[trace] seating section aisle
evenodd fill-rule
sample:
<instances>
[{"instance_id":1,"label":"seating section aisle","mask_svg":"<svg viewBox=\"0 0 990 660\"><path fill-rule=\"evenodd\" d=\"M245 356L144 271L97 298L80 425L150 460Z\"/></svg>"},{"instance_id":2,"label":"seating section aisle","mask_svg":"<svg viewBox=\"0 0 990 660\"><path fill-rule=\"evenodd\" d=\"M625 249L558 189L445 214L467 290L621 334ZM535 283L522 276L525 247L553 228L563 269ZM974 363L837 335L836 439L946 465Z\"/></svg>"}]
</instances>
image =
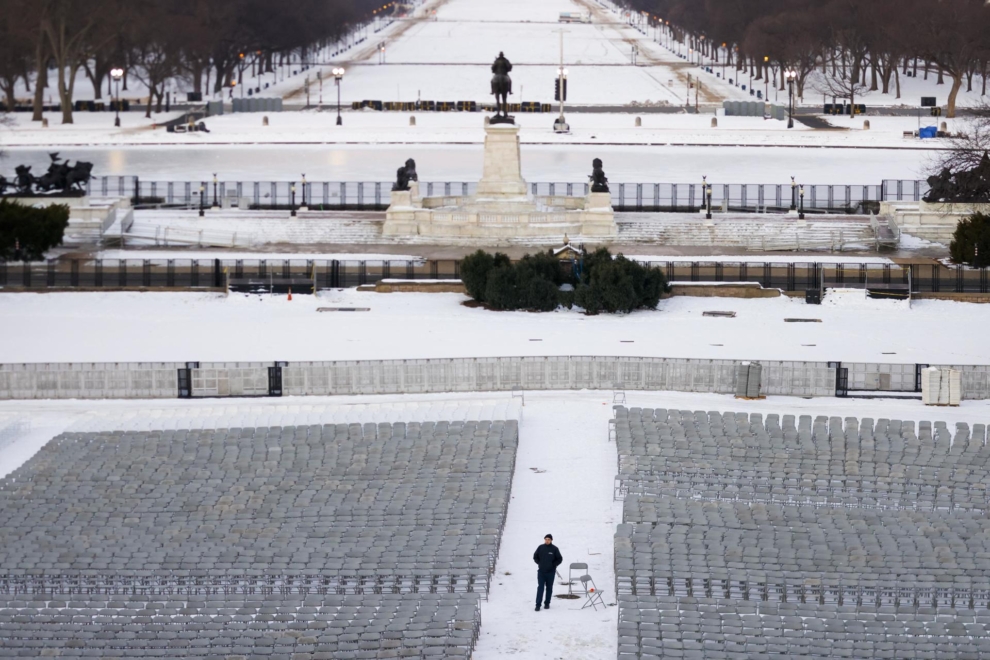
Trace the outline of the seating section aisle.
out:
<instances>
[{"instance_id":1,"label":"seating section aisle","mask_svg":"<svg viewBox=\"0 0 990 660\"><path fill-rule=\"evenodd\" d=\"M990 658L990 505L986 426L958 424L953 434L945 425L885 420L676 411L616 407L614 424L619 456L616 495L624 498L623 519L614 539L619 613L619 658L743 658L773 654L816 657L893 658Z\"/></svg>"},{"instance_id":2,"label":"seating section aisle","mask_svg":"<svg viewBox=\"0 0 990 660\"><path fill-rule=\"evenodd\" d=\"M518 437L516 421L496 422L440 422L62 434L0 484L0 656L37 656L40 648L57 654L131 657L242 656L309 658L468 657L480 628L479 598L487 597L508 505Z\"/></svg>"}]
</instances>

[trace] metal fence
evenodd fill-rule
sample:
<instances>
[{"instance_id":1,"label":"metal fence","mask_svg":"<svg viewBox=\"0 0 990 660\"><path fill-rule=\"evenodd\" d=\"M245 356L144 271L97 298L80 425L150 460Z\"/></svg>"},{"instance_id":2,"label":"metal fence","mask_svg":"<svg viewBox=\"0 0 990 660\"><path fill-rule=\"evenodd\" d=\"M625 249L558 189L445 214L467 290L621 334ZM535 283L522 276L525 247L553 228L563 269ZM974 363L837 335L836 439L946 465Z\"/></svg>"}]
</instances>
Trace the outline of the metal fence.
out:
<instances>
[{"instance_id":1,"label":"metal fence","mask_svg":"<svg viewBox=\"0 0 990 660\"><path fill-rule=\"evenodd\" d=\"M86 288L162 288L166 289L225 288L229 280L250 280L277 283L290 280L311 282L317 290L373 284L385 279L421 280L459 279L459 262L454 260L384 261L201 259L63 259L32 263L0 263L0 287L33 289ZM707 283L748 282L789 292L798 292L816 288L867 288L874 284L909 286L912 293L990 293L990 270L937 264L844 263L788 262L697 262L655 262L665 273L670 283Z\"/></svg>"},{"instance_id":2,"label":"metal fence","mask_svg":"<svg viewBox=\"0 0 990 660\"><path fill-rule=\"evenodd\" d=\"M257 209L274 209L306 205L312 208L330 210L384 210L389 206L392 182L372 181L364 182L264 181L152 181L130 176L95 177L88 186L91 195L129 197L141 206L197 207L201 205L246 206ZM613 206L619 212L698 211L705 205L705 185L701 183L658 183L612 182L611 187ZM884 185L804 185L804 209L811 213L867 214L878 210L879 201L902 198L888 196L900 190L921 189L923 182L884 182ZM741 212L785 211L800 204L800 187L789 184L711 184L713 208ZM588 182L536 182L529 185L534 196L586 196L590 190ZM419 189L424 196L461 196L475 194L476 182L422 181Z\"/></svg>"},{"instance_id":3,"label":"metal fence","mask_svg":"<svg viewBox=\"0 0 990 660\"><path fill-rule=\"evenodd\" d=\"M930 188L926 180L884 180L882 183L882 197L883 201L903 201L918 202L927 194Z\"/></svg>"}]
</instances>

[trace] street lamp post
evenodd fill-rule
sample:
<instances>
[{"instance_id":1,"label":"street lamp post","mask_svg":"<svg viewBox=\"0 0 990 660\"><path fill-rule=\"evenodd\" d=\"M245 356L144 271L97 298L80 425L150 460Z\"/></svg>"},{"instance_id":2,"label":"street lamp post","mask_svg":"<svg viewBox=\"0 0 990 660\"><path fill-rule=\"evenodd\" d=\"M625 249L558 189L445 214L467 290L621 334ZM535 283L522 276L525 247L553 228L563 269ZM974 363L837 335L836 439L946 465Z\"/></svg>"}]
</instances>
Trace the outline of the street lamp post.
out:
<instances>
[{"instance_id":1,"label":"street lamp post","mask_svg":"<svg viewBox=\"0 0 990 660\"><path fill-rule=\"evenodd\" d=\"M244 98L243 73L244 73L245 57L245 53L239 53L239 73L237 82L242 84L241 91L241 97Z\"/></svg>"},{"instance_id":2,"label":"street lamp post","mask_svg":"<svg viewBox=\"0 0 990 660\"><path fill-rule=\"evenodd\" d=\"M331 69L335 79L335 84L337 88L337 114L336 125L341 126L342 124L341 109L341 81L345 73L344 69L340 67Z\"/></svg>"},{"instance_id":3,"label":"street lamp post","mask_svg":"<svg viewBox=\"0 0 990 660\"><path fill-rule=\"evenodd\" d=\"M711 221L712 217L712 188L709 184L706 189L706 199L707 205L706 219Z\"/></svg>"},{"instance_id":4,"label":"street lamp post","mask_svg":"<svg viewBox=\"0 0 990 660\"><path fill-rule=\"evenodd\" d=\"M568 71L564 66L564 55L563 44L564 32L562 28L559 37L559 47L560 65L558 69L557 87L559 94L559 116L554 123L554 129L555 133L569 133L569 126L566 122L564 114L564 105L566 97L566 84Z\"/></svg>"},{"instance_id":5,"label":"street lamp post","mask_svg":"<svg viewBox=\"0 0 990 660\"><path fill-rule=\"evenodd\" d=\"M793 212L797 210L797 186L796 181L794 175L791 178L791 200L790 211Z\"/></svg>"},{"instance_id":6,"label":"street lamp post","mask_svg":"<svg viewBox=\"0 0 990 660\"><path fill-rule=\"evenodd\" d=\"M291 186L291 216L296 218L297 214L295 202L296 198L296 186L294 182Z\"/></svg>"},{"instance_id":7,"label":"street lamp post","mask_svg":"<svg viewBox=\"0 0 990 660\"><path fill-rule=\"evenodd\" d=\"M200 218L205 216L205 186L201 183L199 190L200 203L199 214Z\"/></svg>"},{"instance_id":8,"label":"street lamp post","mask_svg":"<svg viewBox=\"0 0 990 660\"><path fill-rule=\"evenodd\" d=\"M789 110L788 129L794 128L794 88L796 81L797 74L795 70L791 69L786 72L786 76L788 84L789 100Z\"/></svg>"},{"instance_id":9,"label":"street lamp post","mask_svg":"<svg viewBox=\"0 0 990 660\"><path fill-rule=\"evenodd\" d=\"M704 211L707 207L706 200L707 189L708 191L707 175L703 175L702 188L701 190L702 194L702 208Z\"/></svg>"},{"instance_id":10,"label":"street lamp post","mask_svg":"<svg viewBox=\"0 0 990 660\"><path fill-rule=\"evenodd\" d=\"M800 202L799 215L799 219L803 220L805 219L804 204L804 200L805 194L803 184L799 189Z\"/></svg>"},{"instance_id":11,"label":"street lamp post","mask_svg":"<svg viewBox=\"0 0 990 660\"><path fill-rule=\"evenodd\" d=\"M765 88L764 101L768 101L769 73L769 56L764 56L764 68L763 73L765 81Z\"/></svg>"},{"instance_id":12,"label":"street lamp post","mask_svg":"<svg viewBox=\"0 0 990 660\"><path fill-rule=\"evenodd\" d=\"M124 74L124 70L121 68L113 68L111 71L111 75L115 83L115 97L116 95L115 106L116 113L115 120L115 127L121 127L120 114L120 82Z\"/></svg>"},{"instance_id":13,"label":"street lamp post","mask_svg":"<svg viewBox=\"0 0 990 660\"><path fill-rule=\"evenodd\" d=\"M307 190L306 179L306 175L302 174L301 178L302 182L302 201L301 206L299 210L308 211L306 194Z\"/></svg>"},{"instance_id":14,"label":"street lamp post","mask_svg":"<svg viewBox=\"0 0 990 660\"><path fill-rule=\"evenodd\" d=\"M216 209L219 208L218 193L218 180L217 175L215 172L213 175L213 197L212 208Z\"/></svg>"},{"instance_id":15,"label":"street lamp post","mask_svg":"<svg viewBox=\"0 0 990 660\"><path fill-rule=\"evenodd\" d=\"M559 108L560 109L559 116L554 123L554 131L558 133L565 133L569 132L569 126L566 122L564 114L564 109L566 86L568 72L567 68L559 67L558 72Z\"/></svg>"}]
</instances>

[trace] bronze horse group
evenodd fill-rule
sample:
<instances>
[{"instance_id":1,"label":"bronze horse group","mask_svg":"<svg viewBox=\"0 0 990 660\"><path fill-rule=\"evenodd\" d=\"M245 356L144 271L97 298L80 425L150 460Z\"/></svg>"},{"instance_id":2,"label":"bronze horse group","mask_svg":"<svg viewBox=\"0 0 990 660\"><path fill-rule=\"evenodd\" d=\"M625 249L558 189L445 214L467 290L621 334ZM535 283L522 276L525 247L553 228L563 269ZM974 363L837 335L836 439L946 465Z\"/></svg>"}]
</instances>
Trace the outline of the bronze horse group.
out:
<instances>
[{"instance_id":1,"label":"bronze horse group","mask_svg":"<svg viewBox=\"0 0 990 660\"><path fill-rule=\"evenodd\" d=\"M49 154L51 161L47 172L41 176L35 176L31 174L31 166L21 165L15 168L16 176L12 181L0 175L0 195L6 194L8 189L12 189L16 195L33 195L47 193L52 193L68 195L84 193L88 183L92 177L93 163L79 161L74 165L70 165L68 160L62 162L57 152Z\"/></svg>"}]
</instances>

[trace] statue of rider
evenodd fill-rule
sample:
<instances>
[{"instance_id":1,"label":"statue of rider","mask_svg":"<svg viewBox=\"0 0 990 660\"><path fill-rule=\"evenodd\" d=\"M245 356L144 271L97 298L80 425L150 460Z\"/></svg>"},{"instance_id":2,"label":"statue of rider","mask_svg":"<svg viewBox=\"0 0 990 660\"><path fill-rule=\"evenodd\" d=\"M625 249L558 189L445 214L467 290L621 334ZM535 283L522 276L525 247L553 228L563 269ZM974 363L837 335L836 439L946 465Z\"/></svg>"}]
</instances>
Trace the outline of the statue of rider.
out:
<instances>
[{"instance_id":1,"label":"statue of rider","mask_svg":"<svg viewBox=\"0 0 990 660\"><path fill-rule=\"evenodd\" d=\"M504 52L500 52L493 64L491 70L494 75L492 81L492 93L493 95L497 94L496 87L496 76L503 75L508 79L508 88L507 93L511 95L512 93L511 80L508 75L512 70L512 63L504 56Z\"/></svg>"}]
</instances>

